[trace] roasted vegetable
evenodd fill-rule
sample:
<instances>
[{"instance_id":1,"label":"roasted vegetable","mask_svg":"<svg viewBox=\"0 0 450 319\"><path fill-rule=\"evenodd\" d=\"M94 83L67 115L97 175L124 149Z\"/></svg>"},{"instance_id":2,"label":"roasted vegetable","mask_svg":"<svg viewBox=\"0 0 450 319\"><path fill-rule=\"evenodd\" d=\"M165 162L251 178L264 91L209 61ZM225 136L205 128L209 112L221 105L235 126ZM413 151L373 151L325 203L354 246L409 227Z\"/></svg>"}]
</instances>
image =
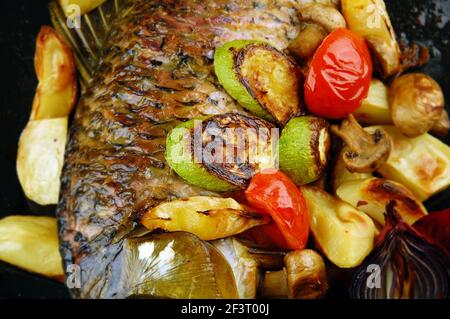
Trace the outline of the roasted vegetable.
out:
<instances>
[{"instance_id":1,"label":"roasted vegetable","mask_svg":"<svg viewBox=\"0 0 450 319\"><path fill-rule=\"evenodd\" d=\"M327 34L337 29L346 27L346 23L344 18L340 12L334 7L328 4L324 4L313 2L301 6L299 14L300 26L300 31L296 38L289 45L288 50L296 56L300 58L307 58L312 56L321 43L325 38Z\"/></svg>"},{"instance_id":2,"label":"roasted vegetable","mask_svg":"<svg viewBox=\"0 0 450 319\"><path fill-rule=\"evenodd\" d=\"M248 240L245 239L240 236L239 241L244 245L245 245L249 253L258 263L260 269L267 270L281 270L284 266L284 257L286 254L286 252L279 249L275 249L273 250L269 249L265 249Z\"/></svg>"},{"instance_id":3,"label":"roasted vegetable","mask_svg":"<svg viewBox=\"0 0 450 319\"><path fill-rule=\"evenodd\" d=\"M403 134L409 137L416 137L428 132L441 118L445 105L444 96L439 84L430 77L424 74L418 73L413 73L400 76L394 80L389 90L389 99L393 123Z\"/></svg>"},{"instance_id":4,"label":"roasted vegetable","mask_svg":"<svg viewBox=\"0 0 450 319\"><path fill-rule=\"evenodd\" d=\"M34 273L40 274L48 277L61 279L64 275L62 264L62 260L59 251L59 244L57 226L57 222L55 218L46 217L24 216L10 216L0 220L0 260Z\"/></svg>"},{"instance_id":5,"label":"roasted vegetable","mask_svg":"<svg viewBox=\"0 0 450 319\"><path fill-rule=\"evenodd\" d=\"M238 297L235 278L230 266L220 252L209 243L202 241L192 234L184 233L173 233L148 236L140 238L130 238L126 239L120 254L116 257L122 263L121 272L117 278L118 282L125 281L126 285L119 285L118 298L130 298L134 297L194 299L202 299L223 298L230 299Z\"/></svg>"},{"instance_id":6,"label":"roasted vegetable","mask_svg":"<svg viewBox=\"0 0 450 319\"><path fill-rule=\"evenodd\" d=\"M258 286L260 279L260 272L258 268L258 260L254 258L254 256L250 254L248 248L235 238L229 238L223 239L212 242L213 246L219 250L228 262L233 272L237 287L240 299L256 299L258 292Z\"/></svg>"},{"instance_id":7,"label":"roasted vegetable","mask_svg":"<svg viewBox=\"0 0 450 319\"><path fill-rule=\"evenodd\" d=\"M300 29L299 33L295 39L290 43L288 49L291 54L300 59L305 59L312 56L322 42L324 40L328 33L325 28L318 24L312 22L302 21L300 25Z\"/></svg>"},{"instance_id":8,"label":"roasted vegetable","mask_svg":"<svg viewBox=\"0 0 450 319\"><path fill-rule=\"evenodd\" d=\"M251 211L231 198L227 198L207 197L203 196L183 199L163 203L156 207L151 209L143 214L140 221L146 228L152 231L161 230L171 232L181 231L192 233L204 240L213 240L227 237L235 235L255 226L262 225L269 221L262 215Z\"/></svg>"},{"instance_id":9,"label":"roasted vegetable","mask_svg":"<svg viewBox=\"0 0 450 319\"><path fill-rule=\"evenodd\" d=\"M438 246L450 257L450 207L442 211L430 213L429 215L423 217L417 221L413 224L413 228L417 231L428 241Z\"/></svg>"},{"instance_id":10,"label":"roasted vegetable","mask_svg":"<svg viewBox=\"0 0 450 319\"><path fill-rule=\"evenodd\" d=\"M374 131L372 134L365 131L358 123L351 114L348 119L343 121L340 126L332 126L332 132L342 138L346 145L344 148L343 159L349 172L366 173L371 173L381 167L389 157L391 150L391 142L388 135L380 128Z\"/></svg>"},{"instance_id":11,"label":"roasted vegetable","mask_svg":"<svg viewBox=\"0 0 450 319\"><path fill-rule=\"evenodd\" d=\"M298 67L292 59L268 45L260 42L241 40L237 40L225 44L215 51L214 59L215 71L219 81L228 93L243 106L248 110L258 116L270 121L274 120L283 125L292 117L300 112L300 100L298 94L300 88L298 79L299 75Z\"/></svg>"},{"instance_id":12,"label":"roasted vegetable","mask_svg":"<svg viewBox=\"0 0 450 319\"><path fill-rule=\"evenodd\" d=\"M369 91L367 98L363 100L361 105L353 114L357 120L361 123L373 125L381 125L392 124L392 119L389 106L388 94L388 90L382 81L376 79L372 79L370 86Z\"/></svg>"},{"instance_id":13,"label":"roasted vegetable","mask_svg":"<svg viewBox=\"0 0 450 319\"><path fill-rule=\"evenodd\" d=\"M191 184L213 191L228 191L239 188L245 188L253 175L265 169L274 167L276 162L276 142L278 132L274 126L268 122L252 116L247 116L235 113L229 113L221 115L214 116L202 121L191 120L178 126L168 134L166 146L166 159L171 168L179 175Z\"/></svg>"},{"instance_id":14,"label":"roasted vegetable","mask_svg":"<svg viewBox=\"0 0 450 319\"><path fill-rule=\"evenodd\" d=\"M417 232L401 219L400 215L394 209L395 204L393 201L387 208L387 222L379 237L376 247L371 255L358 270L354 275L350 291L352 298L361 299L436 299L449 297L449 271L450 263L448 257L437 248L429 243Z\"/></svg>"},{"instance_id":15,"label":"roasted vegetable","mask_svg":"<svg viewBox=\"0 0 450 319\"><path fill-rule=\"evenodd\" d=\"M34 57L35 68L39 83L32 106L31 120L36 120L63 117L67 117L71 112L77 101L77 86L76 69L71 50L62 38L50 27L44 25L37 37L36 44L35 59Z\"/></svg>"},{"instance_id":16,"label":"roasted vegetable","mask_svg":"<svg viewBox=\"0 0 450 319\"><path fill-rule=\"evenodd\" d=\"M351 268L359 265L372 250L376 229L374 223L367 215L359 211L350 205L328 194L320 189L308 186L304 186L302 189L310 214L310 226L312 234L319 250L322 251L329 260L340 268Z\"/></svg>"},{"instance_id":17,"label":"roasted vegetable","mask_svg":"<svg viewBox=\"0 0 450 319\"><path fill-rule=\"evenodd\" d=\"M450 129L450 123L449 116L446 110L443 110L441 117L434 125L429 132L436 136L443 139L447 137L449 133Z\"/></svg>"},{"instance_id":18,"label":"roasted vegetable","mask_svg":"<svg viewBox=\"0 0 450 319\"><path fill-rule=\"evenodd\" d=\"M387 133L392 141L392 151L389 158L377 171L387 179L395 181L406 186L420 201L424 201L431 196L447 188L450 184L450 148L445 144L428 134L423 135L415 138L406 138L395 126L384 126L380 127L371 127L365 129L372 132L381 128Z\"/></svg>"},{"instance_id":19,"label":"roasted vegetable","mask_svg":"<svg viewBox=\"0 0 450 319\"><path fill-rule=\"evenodd\" d=\"M284 241L273 237L281 235L287 245L279 247L282 248L296 250L304 249L308 241L309 229L309 215L305 200L300 189L285 175L279 171L271 170L267 170L254 176L251 181L249 186L245 192L246 199L250 205L262 213L270 215L279 230L279 234L272 230L264 235L270 237L276 243Z\"/></svg>"},{"instance_id":20,"label":"roasted vegetable","mask_svg":"<svg viewBox=\"0 0 450 319\"><path fill-rule=\"evenodd\" d=\"M317 180L322 177L328 162L328 154L330 146L329 124L323 119L311 116L306 116L293 119L289 121L283 130L279 142L279 161L280 169L285 173L298 185L308 184Z\"/></svg>"},{"instance_id":21,"label":"roasted vegetable","mask_svg":"<svg viewBox=\"0 0 450 319\"><path fill-rule=\"evenodd\" d=\"M341 0L341 9L347 23L349 29L360 35L368 42L377 61L380 66L381 73L386 77L397 73L400 69L400 51L390 19L383 0Z\"/></svg>"},{"instance_id":22,"label":"roasted vegetable","mask_svg":"<svg viewBox=\"0 0 450 319\"><path fill-rule=\"evenodd\" d=\"M347 182L358 180L370 179L373 175L369 173L353 173L348 170L345 163L343 158L344 150L341 150L337 155L332 173L332 177L331 184L334 194L336 194L336 190L342 185Z\"/></svg>"},{"instance_id":23,"label":"roasted vegetable","mask_svg":"<svg viewBox=\"0 0 450 319\"><path fill-rule=\"evenodd\" d=\"M70 6L74 5L79 6L80 10L79 14L82 15L89 12L104 3L107 0L58 0L60 4L67 16L70 16L72 13L72 7Z\"/></svg>"},{"instance_id":24,"label":"roasted vegetable","mask_svg":"<svg viewBox=\"0 0 450 319\"><path fill-rule=\"evenodd\" d=\"M16 167L19 180L23 190L26 196L33 201L41 205L48 205L55 204L59 201L60 181L60 177L63 164L65 147L67 138L68 118L58 118L56 119L50 119L30 121L22 133L19 142Z\"/></svg>"},{"instance_id":25,"label":"roasted vegetable","mask_svg":"<svg viewBox=\"0 0 450 319\"><path fill-rule=\"evenodd\" d=\"M262 286L262 296L266 298L279 298L302 299L318 299L323 298L328 289L327 275L324 261L320 255L314 251L309 249L300 251L293 251L286 255L284 259L286 267L282 270L274 272L266 272Z\"/></svg>"},{"instance_id":26,"label":"roasted vegetable","mask_svg":"<svg viewBox=\"0 0 450 319\"><path fill-rule=\"evenodd\" d=\"M371 178L371 179L351 181L343 184L337 189L336 193L339 198L372 217L378 224L385 225L385 212L387 204L392 201L396 201L397 212L405 222L411 225L416 221L428 213L422 204L407 188L400 184L395 182L378 178Z\"/></svg>"},{"instance_id":27,"label":"roasted vegetable","mask_svg":"<svg viewBox=\"0 0 450 319\"><path fill-rule=\"evenodd\" d=\"M319 47L312 58L305 82L304 93L305 101L309 111L318 116L330 119L340 119L345 117L352 113L360 106L362 101L367 97L372 75L372 64L369 50L366 44L362 38L348 29L341 28L334 31L328 35Z\"/></svg>"}]
</instances>

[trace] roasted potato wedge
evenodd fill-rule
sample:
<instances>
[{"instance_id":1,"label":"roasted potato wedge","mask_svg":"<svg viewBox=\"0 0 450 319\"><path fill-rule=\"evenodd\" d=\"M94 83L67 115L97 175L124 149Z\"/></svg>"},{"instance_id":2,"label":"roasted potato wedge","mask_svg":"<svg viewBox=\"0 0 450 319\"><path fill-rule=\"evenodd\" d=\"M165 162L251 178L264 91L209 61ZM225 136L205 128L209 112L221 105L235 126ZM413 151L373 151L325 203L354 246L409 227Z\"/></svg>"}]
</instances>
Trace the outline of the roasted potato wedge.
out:
<instances>
[{"instance_id":1,"label":"roasted potato wedge","mask_svg":"<svg viewBox=\"0 0 450 319\"><path fill-rule=\"evenodd\" d=\"M306 200L310 215L310 229L318 247L330 261L341 268L350 268L358 266L373 249L374 238L376 233L376 227L370 217L348 204L334 197L320 189L307 186L302 188L303 193Z\"/></svg>"},{"instance_id":2,"label":"roasted potato wedge","mask_svg":"<svg viewBox=\"0 0 450 319\"><path fill-rule=\"evenodd\" d=\"M431 135L425 134L415 138L409 138L405 136L394 126L381 126L390 137L392 141L392 150L389 159L381 167L378 171L381 175L387 179L392 180L404 185L416 196L418 200L423 201L450 186L450 147ZM374 131L377 127L370 127L365 130Z\"/></svg>"},{"instance_id":3,"label":"roasted potato wedge","mask_svg":"<svg viewBox=\"0 0 450 319\"><path fill-rule=\"evenodd\" d=\"M381 67L381 74L386 77L399 72L400 68L400 51L392 25L383 0L341 0L341 10L347 22L348 28L365 38L371 47L373 53L376 57Z\"/></svg>"},{"instance_id":4,"label":"roasted potato wedge","mask_svg":"<svg viewBox=\"0 0 450 319\"><path fill-rule=\"evenodd\" d=\"M41 205L47 205L56 204L59 198L60 182L60 177L63 164L65 147L67 138L68 122L68 117L62 118L30 121L27 125L20 138L19 143L16 167L19 180L25 194L29 199Z\"/></svg>"},{"instance_id":5,"label":"roasted potato wedge","mask_svg":"<svg viewBox=\"0 0 450 319\"><path fill-rule=\"evenodd\" d=\"M23 269L52 278L58 278L64 276L62 261L59 250L59 244L57 226L57 222L55 218L46 217L24 216L10 216L0 220L0 260Z\"/></svg>"},{"instance_id":6,"label":"roasted potato wedge","mask_svg":"<svg viewBox=\"0 0 450 319\"><path fill-rule=\"evenodd\" d=\"M68 116L71 112L76 104L78 91L77 84L76 68L71 50L62 38L50 27L44 25L38 35L36 43L35 60L34 59L36 73L39 81L38 87L34 98L30 120L35 120L55 118Z\"/></svg>"},{"instance_id":7,"label":"roasted potato wedge","mask_svg":"<svg viewBox=\"0 0 450 319\"><path fill-rule=\"evenodd\" d=\"M428 213L422 204L407 188L400 184L392 181L378 178L371 178L371 179L351 181L343 184L337 189L336 193L339 198L355 207L368 215L381 225L385 224L385 214L387 204L391 201L396 201L396 210L405 222L411 225L416 221Z\"/></svg>"},{"instance_id":8,"label":"roasted potato wedge","mask_svg":"<svg viewBox=\"0 0 450 319\"><path fill-rule=\"evenodd\" d=\"M368 97L363 101L361 105L354 113L355 118L361 123L372 125L384 125L393 124L391 115L388 98L388 89L383 82L377 79L373 79L371 82Z\"/></svg>"},{"instance_id":9,"label":"roasted potato wedge","mask_svg":"<svg viewBox=\"0 0 450 319\"><path fill-rule=\"evenodd\" d=\"M107 0L59 0L59 2L64 11L66 15L66 16L70 16L72 14L71 5L75 5L79 6L80 10L80 15L85 15L83 14L87 13L96 8L105 2Z\"/></svg>"},{"instance_id":10,"label":"roasted potato wedge","mask_svg":"<svg viewBox=\"0 0 450 319\"><path fill-rule=\"evenodd\" d=\"M268 220L262 215L252 212L247 208L230 198L222 198L199 196L164 203L144 213L141 219L141 223L151 231L160 230L171 232L182 231L194 234L203 240L212 240L224 238L232 236L254 227L268 223Z\"/></svg>"},{"instance_id":11,"label":"roasted potato wedge","mask_svg":"<svg viewBox=\"0 0 450 319\"><path fill-rule=\"evenodd\" d=\"M368 179L374 176L370 173L353 173L348 170L344 161L343 156L344 150L341 150L336 159L334 167L332 173L332 178L331 183L334 194L336 194L336 190L343 184L350 181Z\"/></svg>"}]
</instances>

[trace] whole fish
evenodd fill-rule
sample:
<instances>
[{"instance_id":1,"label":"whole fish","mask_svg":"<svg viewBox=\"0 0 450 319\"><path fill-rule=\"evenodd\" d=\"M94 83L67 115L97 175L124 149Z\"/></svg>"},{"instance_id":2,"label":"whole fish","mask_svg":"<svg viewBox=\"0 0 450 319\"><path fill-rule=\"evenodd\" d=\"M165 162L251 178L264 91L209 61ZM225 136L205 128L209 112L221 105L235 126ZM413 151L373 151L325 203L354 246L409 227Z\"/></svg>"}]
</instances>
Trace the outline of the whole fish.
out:
<instances>
[{"instance_id":1,"label":"whole fish","mask_svg":"<svg viewBox=\"0 0 450 319\"><path fill-rule=\"evenodd\" d=\"M301 1L289 0L168 0L162 1L128 0L114 19L100 62L91 81L79 103L70 133L62 180L61 198L57 211L60 233L61 251L65 266L76 265L81 269L81 284L71 292L75 298L125 298L130 296L134 285L140 285L139 279L126 275L130 270L121 255L124 249L124 240L138 225L136 221L140 213L164 201L191 196L212 194L186 183L171 171L164 159L166 134L180 122L200 116L244 111L226 93L218 83L213 68L214 49L226 42L237 39L249 39L264 40L282 51L299 32L298 9Z\"/></svg>"}]
</instances>

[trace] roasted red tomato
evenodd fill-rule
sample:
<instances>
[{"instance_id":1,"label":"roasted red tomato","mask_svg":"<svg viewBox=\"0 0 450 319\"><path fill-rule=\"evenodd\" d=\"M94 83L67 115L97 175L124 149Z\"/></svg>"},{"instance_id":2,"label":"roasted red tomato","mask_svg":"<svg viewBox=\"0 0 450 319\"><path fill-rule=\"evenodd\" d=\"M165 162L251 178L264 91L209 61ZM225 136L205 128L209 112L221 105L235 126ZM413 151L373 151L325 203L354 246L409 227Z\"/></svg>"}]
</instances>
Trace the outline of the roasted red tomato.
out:
<instances>
[{"instance_id":1,"label":"roasted red tomato","mask_svg":"<svg viewBox=\"0 0 450 319\"><path fill-rule=\"evenodd\" d=\"M245 193L248 203L256 209L271 216L284 239L284 242L272 237L278 235L271 230L266 234L270 237L273 238L276 244L286 246L281 248L296 250L304 249L308 241L309 229L309 214L305 200L301 191L287 176L278 171L272 170L268 170L253 177Z\"/></svg>"},{"instance_id":2,"label":"roasted red tomato","mask_svg":"<svg viewBox=\"0 0 450 319\"><path fill-rule=\"evenodd\" d=\"M305 83L305 101L310 112L322 117L332 119L341 119L352 113L360 106L363 99L367 97L373 69L369 50L364 40L353 32L347 29L337 29L326 37L313 56Z\"/></svg>"},{"instance_id":3,"label":"roasted red tomato","mask_svg":"<svg viewBox=\"0 0 450 319\"><path fill-rule=\"evenodd\" d=\"M413 228L417 230L421 234L430 242L439 246L444 250L450 258L450 208L449 208L442 211L431 213L421 218L413 224Z\"/></svg>"}]
</instances>

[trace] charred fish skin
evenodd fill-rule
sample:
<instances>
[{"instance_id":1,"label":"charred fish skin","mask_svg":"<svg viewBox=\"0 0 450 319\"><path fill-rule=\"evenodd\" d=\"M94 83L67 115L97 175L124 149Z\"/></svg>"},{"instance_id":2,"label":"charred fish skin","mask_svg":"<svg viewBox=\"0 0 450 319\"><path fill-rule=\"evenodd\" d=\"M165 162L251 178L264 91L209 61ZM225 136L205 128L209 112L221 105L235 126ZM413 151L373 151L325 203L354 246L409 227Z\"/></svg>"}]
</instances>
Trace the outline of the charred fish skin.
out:
<instances>
[{"instance_id":1,"label":"charred fish skin","mask_svg":"<svg viewBox=\"0 0 450 319\"><path fill-rule=\"evenodd\" d=\"M81 99L71 128L62 180L61 199L57 209L62 255L65 266L76 265L81 269L81 285L70 290L75 298L127 298L135 283L128 280L123 271L127 266L121 256L124 238L137 227L136 218L140 212L167 200L184 197L213 194L187 184L171 171L164 159L166 133L182 121L202 116L244 111L223 91L214 75L212 59L215 47L236 38L264 40L283 50L298 32L297 1L195 0L161 1L129 0L116 18L101 62L90 85Z\"/></svg>"}]
</instances>

